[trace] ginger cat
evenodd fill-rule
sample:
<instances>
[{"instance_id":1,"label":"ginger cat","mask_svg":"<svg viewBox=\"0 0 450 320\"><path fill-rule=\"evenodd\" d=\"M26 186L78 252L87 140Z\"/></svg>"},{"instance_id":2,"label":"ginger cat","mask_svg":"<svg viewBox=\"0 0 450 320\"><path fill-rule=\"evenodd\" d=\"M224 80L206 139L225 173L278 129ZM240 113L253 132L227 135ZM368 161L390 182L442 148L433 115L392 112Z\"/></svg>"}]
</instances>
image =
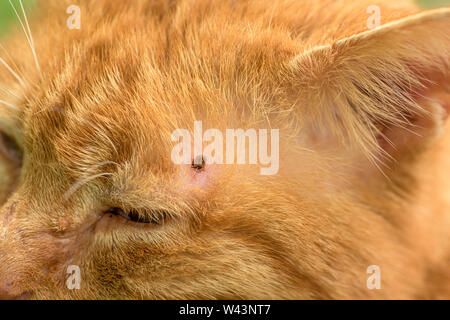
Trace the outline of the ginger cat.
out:
<instances>
[{"instance_id":1,"label":"ginger cat","mask_svg":"<svg viewBox=\"0 0 450 320\"><path fill-rule=\"evenodd\" d=\"M0 299L381 299L450 298L450 128L447 116L450 109L450 7L421 12L411 1L260 0L41 0L31 11L22 11L19 1L13 3L23 25L6 38L0 56ZM259 165L235 163L221 164L203 160L177 164L170 158L176 144L172 134L180 128L192 132L196 121L202 121L203 129L279 129L279 169L272 175L261 174Z\"/></svg>"}]
</instances>

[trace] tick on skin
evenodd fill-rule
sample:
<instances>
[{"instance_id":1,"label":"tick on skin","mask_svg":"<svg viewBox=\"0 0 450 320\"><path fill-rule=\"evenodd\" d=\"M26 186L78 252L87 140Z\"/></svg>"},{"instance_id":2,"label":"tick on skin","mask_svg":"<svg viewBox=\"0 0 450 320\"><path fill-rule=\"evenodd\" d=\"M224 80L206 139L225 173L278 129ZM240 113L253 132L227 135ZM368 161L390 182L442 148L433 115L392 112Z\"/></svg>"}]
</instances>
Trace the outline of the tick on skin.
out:
<instances>
[{"instance_id":1,"label":"tick on skin","mask_svg":"<svg viewBox=\"0 0 450 320\"><path fill-rule=\"evenodd\" d=\"M195 157L195 158L192 162L191 168L192 167L194 169L199 171L205 168L206 164L204 157L200 155L200 156Z\"/></svg>"}]
</instances>

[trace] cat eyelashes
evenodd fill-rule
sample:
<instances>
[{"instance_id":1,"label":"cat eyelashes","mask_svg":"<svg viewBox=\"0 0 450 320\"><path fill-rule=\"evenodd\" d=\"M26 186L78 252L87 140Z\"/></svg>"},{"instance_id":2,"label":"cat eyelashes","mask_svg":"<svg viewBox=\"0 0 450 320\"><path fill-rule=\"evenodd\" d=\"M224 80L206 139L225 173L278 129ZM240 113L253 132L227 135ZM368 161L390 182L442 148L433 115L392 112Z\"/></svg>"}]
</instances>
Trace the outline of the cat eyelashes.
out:
<instances>
[{"instance_id":1,"label":"cat eyelashes","mask_svg":"<svg viewBox=\"0 0 450 320\"><path fill-rule=\"evenodd\" d=\"M165 223L169 216L167 212L163 210L153 210L149 212L144 213L134 210L126 210L116 207L107 210L105 214L109 214L119 216L128 220L136 223L149 224L161 225Z\"/></svg>"}]
</instances>

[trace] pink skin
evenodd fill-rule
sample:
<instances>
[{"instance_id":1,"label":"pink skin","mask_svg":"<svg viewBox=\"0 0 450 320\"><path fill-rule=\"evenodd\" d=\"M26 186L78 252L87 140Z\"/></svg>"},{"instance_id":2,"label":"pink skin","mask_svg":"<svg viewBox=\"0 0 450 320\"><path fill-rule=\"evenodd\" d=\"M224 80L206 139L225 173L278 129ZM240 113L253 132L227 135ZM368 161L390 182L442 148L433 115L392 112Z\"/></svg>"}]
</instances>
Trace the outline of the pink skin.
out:
<instances>
[{"instance_id":1,"label":"pink skin","mask_svg":"<svg viewBox=\"0 0 450 320\"><path fill-rule=\"evenodd\" d=\"M178 177L176 183L176 190L177 195L188 199L194 197L198 198L198 200L202 200L206 195L206 193L211 192L216 184L221 171L222 171L217 164L205 164L203 168L199 169L194 168L190 165L182 164L179 171Z\"/></svg>"},{"instance_id":2,"label":"pink skin","mask_svg":"<svg viewBox=\"0 0 450 320\"><path fill-rule=\"evenodd\" d=\"M98 219L88 222L76 230L65 231L71 222L64 218L60 218L61 234L45 229L31 231L23 228L23 220L15 215L21 209L25 210L19 201L12 199L4 207L4 217L0 221L0 299L27 299L32 297L33 282L39 279L49 278L63 287L67 276L66 269L76 257L83 247L87 244L93 233L93 227Z\"/></svg>"},{"instance_id":3,"label":"pink skin","mask_svg":"<svg viewBox=\"0 0 450 320\"><path fill-rule=\"evenodd\" d=\"M9 204L5 205L4 217L0 221L0 299L25 299L32 296L27 289L22 286L27 282L26 275L29 270L39 269L41 276L52 274L57 275L55 279L63 286L67 277L66 270L67 266L75 262L80 251L98 231L118 227L122 225L133 224L133 227L157 228L155 225L142 225L127 220L121 217L104 214L103 208L96 210L98 214L93 214L91 219L73 229L71 221L63 216L58 221L60 232L56 233L44 230L32 233L22 232L20 226L14 218L16 210L20 210L20 204L12 198ZM217 164L206 164L202 169L194 168L190 165L181 165L178 169L178 175L173 187L174 196L184 198L188 201L194 197L200 201L204 200L213 190L218 181L218 176L222 170ZM14 246L14 250L9 249ZM25 261L24 256L28 257Z\"/></svg>"}]
</instances>

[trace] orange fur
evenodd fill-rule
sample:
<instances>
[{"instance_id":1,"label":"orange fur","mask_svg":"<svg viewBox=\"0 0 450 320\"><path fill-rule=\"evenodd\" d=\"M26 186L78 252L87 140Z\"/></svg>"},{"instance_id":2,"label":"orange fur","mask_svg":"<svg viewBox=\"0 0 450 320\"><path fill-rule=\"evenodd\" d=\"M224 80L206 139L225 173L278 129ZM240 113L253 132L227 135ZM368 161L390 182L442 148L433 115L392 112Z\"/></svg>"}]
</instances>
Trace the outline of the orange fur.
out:
<instances>
[{"instance_id":1,"label":"orange fur","mask_svg":"<svg viewBox=\"0 0 450 320\"><path fill-rule=\"evenodd\" d=\"M4 59L24 82L6 69L2 69L0 99L0 128L16 140L25 154L21 169L0 157L0 297L79 299L107 298L192 299L253 298L257 299L440 298L450 295L450 280L446 270L449 260L450 184L445 176L450 166L450 129L445 121L448 104L450 62L449 10L442 9L417 16L418 9L408 1L324 1L190 0L169 1L41 0L31 25L41 73L21 32L9 36ZM209 128L280 128L280 172L275 176L261 176L255 166L241 165L210 166L205 187L200 188L186 179L182 168L170 162L171 134L177 128L191 128L197 119ZM109 206L146 212L158 209L171 213L166 224L157 227L131 223L103 214ZM65 9L73 3L82 7L81 30L67 30ZM65 283L67 266L78 265L82 271L81 290L67 290ZM368 31L366 7L379 4L384 28ZM366 268L371 265L381 266L382 290L368 290Z\"/></svg>"}]
</instances>

